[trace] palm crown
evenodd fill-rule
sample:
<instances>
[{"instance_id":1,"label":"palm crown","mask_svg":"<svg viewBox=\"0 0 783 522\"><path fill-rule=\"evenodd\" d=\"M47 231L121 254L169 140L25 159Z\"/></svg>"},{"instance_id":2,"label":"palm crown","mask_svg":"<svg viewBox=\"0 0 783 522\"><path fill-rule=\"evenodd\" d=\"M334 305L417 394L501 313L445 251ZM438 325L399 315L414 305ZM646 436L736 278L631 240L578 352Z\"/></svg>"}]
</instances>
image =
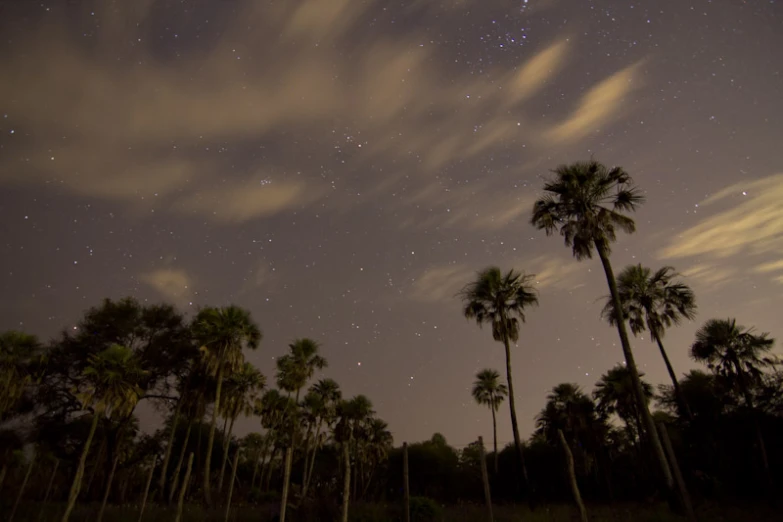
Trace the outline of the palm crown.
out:
<instances>
[{"instance_id":1,"label":"palm crown","mask_svg":"<svg viewBox=\"0 0 783 522\"><path fill-rule=\"evenodd\" d=\"M244 361L242 351L245 346L251 349L256 349L262 338L262 333L250 316L249 312L239 307L233 306L218 308L209 307L200 310L193 323L192 327L194 336L200 344L202 355L209 370L213 375L217 373L219 364L224 364L229 372L237 370Z\"/></svg>"},{"instance_id":2,"label":"palm crown","mask_svg":"<svg viewBox=\"0 0 783 522\"><path fill-rule=\"evenodd\" d=\"M251 413L256 402L258 392L262 391L266 384L266 378L252 364L245 362L238 371L234 372L226 379L225 388L225 398L220 406L222 415L229 418L235 417L242 413L246 415Z\"/></svg>"},{"instance_id":3,"label":"palm crown","mask_svg":"<svg viewBox=\"0 0 783 522\"><path fill-rule=\"evenodd\" d=\"M476 376L476 380L473 385L472 394L477 403L488 406L497 411L504 399L508 394L508 390L505 384L499 383L500 375L497 371L490 369L486 369L479 372Z\"/></svg>"},{"instance_id":4,"label":"palm crown","mask_svg":"<svg viewBox=\"0 0 783 522\"><path fill-rule=\"evenodd\" d=\"M678 275L672 267L667 266L660 269L653 274L650 268L638 264L626 267L617 278L619 296L623 307L623 315L628 321L632 331L636 335L648 329L652 341L657 341L663 338L666 329L673 325L679 324L683 318L691 320L695 317L696 308L694 292L684 283L673 281ZM616 325L617 316L612 298L608 297L601 316L611 324Z\"/></svg>"},{"instance_id":5,"label":"palm crown","mask_svg":"<svg viewBox=\"0 0 783 522\"><path fill-rule=\"evenodd\" d=\"M322 356L318 355L319 345L315 340L305 338L296 340L289 345L290 353L280 357L277 361L278 373L277 377L279 388L291 392L300 390L313 375L316 369L322 369L327 366L327 362Z\"/></svg>"},{"instance_id":6,"label":"palm crown","mask_svg":"<svg viewBox=\"0 0 783 522\"><path fill-rule=\"evenodd\" d=\"M634 221L622 213L633 211L645 200L634 184L629 174L619 167L608 168L594 160L558 166L554 172L555 177L544 184L545 195L535 202L531 222L534 226L550 235L559 230L567 246L572 248L574 256L579 260L592 257L593 248L599 243L609 255L611 242L615 241L617 228L631 234L636 230Z\"/></svg>"},{"instance_id":7,"label":"palm crown","mask_svg":"<svg viewBox=\"0 0 783 522\"><path fill-rule=\"evenodd\" d=\"M638 415L637 403L634 396L633 385L629 369L623 365L617 365L604 374L596 385L593 396L596 401L597 411L604 416L616 414L627 422ZM646 403L653 397L653 389L649 383L642 381L642 385ZM644 376L641 372L640 379Z\"/></svg>"},{"instance_id":8,"label":"palm crown","mask_svg":"<svg viewBox=\"0 0 783 522\"><path fill-rule=\"evenodd\" d=\"M464 304L463 312L466 318L475 320L480 327L487 322L492 328L493 338L497 341L504 341L504 334L509 341L518 342L519 334L519 321L525 322L525 309L538 303L538 299L535 291L529 283L533 276L510 270L504 275L498 267L489 267L478 273L477 279L462 290L461 294Z\"/></svg>"},{"instance_id":9,"label":"palm crown","mask_svg":"<svg viewBox=\"0 0 783 522\"><path fill-rule=\"evenodd\" d=\"M116 415L122 417L129 415L135 407L143 391L138 383L147 373L142 369L138 359L129 348L119 345L113 345L99 353L91 355L88 360L88 365L82 372L87 386L85 390L78 394L80 400L85 408L89 407L108 416Z\"/></svg>"}]
</instances>

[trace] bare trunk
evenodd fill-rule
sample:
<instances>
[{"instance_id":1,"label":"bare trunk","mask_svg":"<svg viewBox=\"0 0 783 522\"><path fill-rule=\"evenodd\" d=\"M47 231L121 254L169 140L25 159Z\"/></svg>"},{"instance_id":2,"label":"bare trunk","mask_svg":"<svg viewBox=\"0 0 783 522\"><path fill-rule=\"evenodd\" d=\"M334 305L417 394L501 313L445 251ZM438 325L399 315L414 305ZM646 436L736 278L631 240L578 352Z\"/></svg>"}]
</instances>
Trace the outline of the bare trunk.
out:
<instances>
[{"instance_id":1,"label":"bare trunk","mask_svg":"<svg viewBox=\"0 0 783 522\"><path fill-rule=\"evenodd\" d=\"M265 483L265 490L269 490L271 485L271 480L274 469L274 459L276 455L280 448L273 446L268 465Z\"/></svg>"},{"instance_id":2,"label":"bare trunk","mask_svg":"<svg viewBox=\"0 0 783 522\"><path fill-rule=\"evenodd\" d=\"M189 420L185 438L179 455L178 461L172 474L171 483L168 500L168 504L171 505L178 489L179 476L188 444L193 424L192 420Z\"/></svg>"},{"instance_id":3,"label":"bare trunk","mask_svg":"<svg viewBox=\"0 0 783 522\"><path fill-rule=\"evenodd\" d=\"M189 456L185 476L183 480L181 489L180 491L177 509L177 513L175 518L175 522L180 522L182 517L184 501L186 494L187 487L189 482L191 473L194 454L191 452Z\"/></svg>"},{"instance_id":4,"label":"bare trunk","mask_svg":"<svg viewBox=\"0 0 783 522\"><path fill-rule=\"evenodd\" d=\"M228 456L230 448L230 442L236 416L232 415L229 424L228 432L227 434L224 428L224 456L218 483L218 492L222 492L223 481L224 481L225 470L228 460Z\"/></svg>"},{"instance_id":5,"label":"bare trunk","mask_svg":"<svg viewBox=\"0 0 783 522\"><path fill-rule=\"evenodd\" d=\"M693 522L696 520L690 497L688 492L678 464L677 459L671 444L666 426L662 423L658 423L657 427L671 466L679 493L680 499L688 517Z\"/></svg>"},{"instance_id":6,"label":"bare trunk","mask_svg":"<svg viewBox=\"0 0 783 522\"><path fill-rule=\"evenodd\" d=\"M483 438L479 436L478 440L480 459L480 463L485 500L488 511L488 518L490 522L494 522L493 509L491 497L491 493L487 469L486 459L483 442Z\"/></svg>"},{"instance_id":7,"label":"bare trunk","mask_svg":"<svg viewBox=\"0 0 783 522\"><path fill-rule=\"evenodd\" d=\"M313 448L308 469L306 471L306 478L303 486L302 497L305 498L307 491L309 487L312 476L316 456L319 446L319 439L320 433L322 426L322 421L320 418L319 420L315 434Z\"/></svg>"},{"instance_id":8,"label":"bare trunk","mask_svg":"<svg viewBox=\"0 0 783 522\"><path fill-rule=\"evenodd\" d=\"M12 522L19 504L24 495L25 490L31 474L36 457L34 452L29 463L24 477L12 509L9 515L8 522Z\"/></svg>"},{"instance_id":9,"label":"bare trunk","mask_svg":"<svg viewBox=\"0 0 783 522\"><path fill-rule=\"evenodd\" d=\"M651 333L655 337L659 350L664 361L672 383L675 396L682 414L686 416L689 421L693 420L692 412L683 394L672 365L657 332Z\"/></svg>"},{"instance_id":10,"label":"bare trunk","mask_svg":"<svg viewBox=\"0 0 783 522\"><path fill-rule=\"evenodd\" d=\"M292 457L293 455L293 447L287 448L285 454L284 473L281 500L280 515L279 522L285 522L286 511L287 505L287 501L290 479Z\"/></svg>"},{"instance_id":11,"label":"bare trunk","mask_svg":"<svg viewBox=\"0 0 783 522\"><path fill-rule=\"evenodd\" d=\"M567 475L574 500L578 508L581 522L588 522L587 512L582 500L576 477L573 455L562 431L563 430L557 429L559 441L565 455Z\"/></svg>"},{"instance_id":12,"label":"bare trunk","mask_svg":"<svg viewBox=\"0 0 783 522\"><path fill-rule=\"evenodd\" d=\"M171 429L162 464L158 486L161 497L165 494L165 488L168 468L173 449L173 445L175 441L176 431L178 425L183 399L181 396L178 401L172 422Z\"/></svg>"},{"instance_id":13,"label":"bare trunk","mask_svg":"<svg viewBox=\"0 0 783 522\"><path fill-rule=\"evenodd\" d=\"M225 522L228 522L230 513L232 496L235 482L239 456L239 450L237 450L234 457L230 482L227 500L226 505Z\"/></svg>"},{"instance_id":14,"label":"bare trunk","mask_svg":"<svg viewBox=\"0 0 783 522\"><path fill-rule=\"evenodd\" d=\"M98 412L95 412L91 427L80 458L76 473L69 494L68 502L64 513L61 522L68 522L71 513L78 497L84 473L85 465L88 453L98 424L99 416Z\"/></svg>"},{"instance_id":15,"label":"bare trunk","mask_svg":"<svg viewBox=\"0 0 783 522\"><path fill-rule=\"evenodd\" d=\"M142 522L143 515L145 510L148 497L149 491L154 474L156 459L153 457L151 460L151 465L150 469L145 486L139 515L138 522ZM163 476L165 477L165 473ZM164 484L165 487L165 481Z\"/></svg>"},{"instance_id":16,"label":"bare trunk","mask_svg":"<svg viewBox=\"0 0 783 522\"><path fill-rule=\"evenodd\" d=\"M527 487L529 483L527 469L522 448L522 443L520 438L515 406L515 400L512 376L511 354L509 341L506 333L504 333L504 344L506 359L506 367L508 391L509 405L512 427L514 441L523 487ZM505 321L505 317L502 319Z\"/></svg>"},{"instance_id":17,"label":"bare trunk","mask_svg":"<svg viewBox=\"0 0 783 522\"><path fill-rule=\"evenodd\" d=\"M119 459L120 452L118 447L115 452L115 456L113 460L112 466L107 480L104 494L100 510L97 517L96 522L101 522L103 517L108 500L111 490Z\"/></svg>"},{"instance_id":18,"label":"bare trunk","mask_svg":"<svg viewBox=\"0 0 783 522\"><path fill-rule=\"evenodd\" d=\"M613 271L604 244L597 240L595 244L604 269L607 281L615 310L618 316L616 322L625 360L633 382L637 405L642 416L648 437L664 480L664 485L670 496L674 487L672 474L667 461L655 424L647 406L641 381L630 344L626 327L626 322Z\"/></svg>"},{"instance_id":19,"label":"bare trunk","mask_svg":"<svg viewBox=\"0 0 783 522\"><path fill-rule=\"evenodd\" d=\"M345 472L344 476L342 513L341 520L343 522L348 522L350 489L351 483L351 467L348 441L343 443L343 457Z\"/></svg>"},{"instance_id":20,"label":"bare trunk","mask_svg":"<svg viewBox=\"0 0 783 522\"><path fill-rule=\"evenodd\" d=\"M212 453L213 449L218 412L220 404L223 376L224 364L221 360L218 367L217 378L215 400L213 407L209 436L205 458L203 476L203 485L205 502L208 507L212 506L210 473Z\"/></svg>"},{"instance_id":21,"label":"bare trunk","mask_svg":"<svg viewBox=\"0 0 783 522\"><path fill-rule=\"evenodd\" d=\"M495 404L491 405L493 425L493 437L494 459L494 472L497 476L499 465L499 458L497 442L497 434L496 417Z\"/></svg>"}]
</instances>

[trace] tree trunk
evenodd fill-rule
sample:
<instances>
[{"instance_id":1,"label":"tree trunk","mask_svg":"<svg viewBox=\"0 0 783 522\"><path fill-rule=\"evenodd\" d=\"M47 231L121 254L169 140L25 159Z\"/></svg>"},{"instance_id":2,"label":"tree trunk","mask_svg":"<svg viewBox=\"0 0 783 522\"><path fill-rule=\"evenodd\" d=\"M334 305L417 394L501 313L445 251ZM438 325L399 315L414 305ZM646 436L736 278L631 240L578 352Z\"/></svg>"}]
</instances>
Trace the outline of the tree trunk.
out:
<instances>
[{"instance_id":1,"label":"tree trunk","mask_svg":"<svg viewBox=\"0 0 783 522\"><path fill-rule=\"evenodd\" d=\"M692 507L691 500L679 467L678 462L669 438L666 426L661 421L657 426L666 452L670 463L679 493L680 499L688 517L693 522L695 522L696 518Z\"/></svg>"},{"instance_id":2,"label":"tree trunk","mask_svg":"<svg viewBox=\"0 0 783 522\"><path fill-rule=\"evenodd\" d=\"M479 435L478 441L480 457L480 462L483 486L485 500L487 507L490 522L494 522L493 510L491 497L491 493L487 468L486 459L483 442L483 438Z\"/></svg>"},{"instance_id":3,"label":"tree trunk","mask_svg":"<svg viewBox=\"0 0 783 522\"><path fill-rule=\"evenodd\" d=\"M255 457L254 468L251 480L250 490L252 491L254 488L257 475L259 469L261 456L260 454L256 454Z\"/></svg>"},{"instance_id":4,"label":"tree trunk","mask_svg":"<svg viewBox=\"0 0 783 522\"><path fill-rule=\"evenodd\" d=\"M682 392L677 378L672 365L657 332L650 333L655 337L660 352L663 359L672 382L675 395L677 401L682 414L686 416L689 421L693 420L692 412Z\"/></svg>"},{"instance_id":5,"label":"tree trunk","mask_svg":"<svg viewBox=\"0 0 783 522\"><path fill-rule=\"evenodd\" d=\"M315 434L313 448L308 469L306 471L306 478L304 482L302 493L302 498L305 498L307 491L309 487L312 476L316 456L319 446L319 439L320 433L322 426L322 421L320 418L319 420Z\"/></svg>"},{"instance_id":6,"label":"tree trunk","mask_svg":"<svg viewBox=\"0 0 783 522\"><path fill-rule=\"evenodd\" d=\"M84 491L84 497L87 497L89 494L98 469L105 454L106 450L108 435L104 433L97 457L94 465L92 468L90 477L88 481L87 486Z\"/></svg>"},{"instance_id":7,"label":"tree trunk","mask_svg":"<svg viewBox=\"0 0 783 522\"><path fill-rule=\"evenodd\" d=\"M146 482L142 500L139 515L138 522L142 522L143 516L145 510L148 497L149 491L154 474L156 459L153 457L151 460L151 466L148 477ZM165 481L163 485L165 486ZM165 477L165 473L163 476Z\"/></svg>"},{"instance_id":8,"label":"tree trunk","mask_svg":"<svg viewBox=\"0 0 783 522\"><path fill-rule=\"evenodd\" d=\"M183 507L187 488L190 478L191 473L194 454L191 452L189 456L185 476L183 480L181 489L180 491L177 509L177 513L175 518L175 522L180 522L182 517Z\"/></svg>"},{"instance_id":9,"label":"tree trunk","mask_svg":"<svg viewBox=\"0 0 783 522\"><path fill-rule=\"evenodd\" d=\"M506 359L506 367L508 391L509 405L512 427L514 441L523 487L528 487L528 476L527 469L523 453L515 407L515 401L512 377L511 355L509 339L507 333L504 332L503 337ZM505 322L505 316L501 319Z\"/></svg>"},{"instance_id":10,"label":"tree trunk","mask_svg":"<svg viewBox=\"0 0 783 522\"><path fill-rule=\"evenodd\" d=\"M228 456L230 448L230 442L236 416L232 416L229 422L228 434L226 434L224 428L224 448L223 452L224 456L218 483L218 492L221 493L223 484L226 466L228 462Z\"/></svg>"},{"instance_id":11,"label":"tree trunk","mask_svg":"<svg viewBox=\"0 0 783 522\"><path fill-rule=\"evenodd\" d=\"M19 490L15 501L12 509L9 515L8 522L12 522L19 504L23 496L30 476L32 472L33 466L36 459L35 451L32 455L29 463L23 481Z\"/></svg>"},{"instance_id":12,"label":"tree trunk","mask_svg":"<svg viewBox=\"0 0 783 522\"><path fill-rule=\"evenodd\" d=\"M167 472L172 453L176 435L176 431L178 424L183 401L183 397L180 396L175 410L167 446L163 458L158 487L161 497L165 494L165 488L167 476Z\"/></svg>"},{"instance_id":13,"label":"tree trunk","mask_svg":"<svg viewBox=\"0 0 783 522\"><path fill-rule=\"evenodd\" d=\"M182 446L176 466L172 474L171 483L168 499L169 506L173 503L173 499L176 494L179 480L179 476L188 444L193 422L189 420L185 438Z\"/></svg>"},{"instance_id":14,"label":"tree trunk","mask_svg":"<svg viewBox=\"0 0 783 522\"><path fill-rule=\"evenodd\" d=\"M274 468L274 459L279 449L273 445L268 465L266 477L265 482L265 489L267 492L270 488L272 475Z\"/></svg>"},{"instance_id":15,"label":"tree trunk","mask_svg":"<svg viewBox=\"0 0 783 522\"><path fill-rule=\"evenodd\" d=\"M405 522L410 522L410 504L409 481L408 447L407 442L403 442L403 470L404 504Z\"/></svg>"},{"instance_id":16,"label":"tree trunk","mask_svg":"<svg viewBox=\"0 0 783 522\"><path fill-rule=\"evenodd\" d=\"M285 453L284 472L281 500L280 515L279 522L285 522L287 504L287 500L290 480L291 467L293 452L293 446L287 448Z\"/></svg>"},{"instance_id":17,"label":"tree trunk","mask_svg":"<svg viewBox=\"0 0 783 522\"><path fill-rule=\"evenodd\" d=\"M46 491L39 514L38 519L39 521L42 520L46 507L46 505L49 499L60 463L60 459L56 459L55 463Z\"/></svg>"},{"instance_id":18,"label":"tree trunk","mask_svg":"<svg viewBox=\"0 0 783 522\"><path fill-rule=\"evenodd\" d=\"M237 472L239 455L240 453L238 449L237 450L234 457L230 482L227 500L226 505L225 522L228 522L229 520L232 496Z\"/></svg>"},{"instance_id":19,"label":"tree trunk","mask_svg":"<svg viewBox=\"0 0 783 522\"><path fill-rule=\"evenodd\" d=\"M574 500L578 508L581 522L588 522L587 512L582 500L576 477L573 455L562 431L563 430L557 429L559 441L565 455L567 475Z\"/></svg>"},{"instance_id":20,"label":"tree trunk","mask_svg":"<svg viewBox=\"0 0 783 522\"><path fill-rule=\"evenodd\" d=\"M108 500L111 490L113 481L118 463L120 454L119 447L115 451L115 455L109 475L106 484L106 486L101 506L97 517L96 522L101 522L103 517Z\"/></svg>"},{"instance_id":21,"label":"tree trunk","mask_svg":"<svg viewBox=\"0 0 783 522\"><path fill-rule=\"evenodd\" d=\"M494 472L496 476L498 474L499 462L499 458L497 442L497 434L496 417L496 413L494 403L490 406L492 411L493 431L493 436L494 458Z\"/></svg>"},{"instance_id":22,"label":"tree trunk","mask_svg":"<svg viewBox=\"0 0 783 522\"><path fill-rule=\"evenodd\" d=\"M98 424L99 416L98 412L95 412L91 427L80 458L76 473L69 494L68 502L63 516L60 522L68 522L71 513L74 507L80 491L81 483L83 478L86 459Z\"/></svg>"},{"instance_id":23,"label":"tree trunk","mask_svg":"<svg viewBox=\"0 0 783 522\"><path fill-rule=\"evenodd\" d=\"M306 477L307 473L309 457L311 442L311 438L313 434L312 425L313 424L309 424L306 436L305 443L304 456L304 460L302 472L302 490L301 495L304 499Z\"/></svg>"},{"instance_id":24,"label":"tree trunk","mask_svg":"<svg viewBox=\"0 0 783 522\"><path fill-rule=\"evenodd\" d=\"M210 473L212 453L214 442L218 412L220 404L223 376L223 368L224 364L222 360L218 367L215 400L213 407L209 436L205 458L203 477L203 483L205 502L208 507L212 507Z\"/></svg>"},{"instance_id":25,"label":"tree trunk","mask_svg":"<svg viewBox=\"0 0 783 522\"><path fill-rule=\"evenodd\" d=\"M345 472L344 476L342 513L341 520L343 522L348 522L350 489L351 483L351 467L348 441L343 443L343 457ZM284 522L282 518L280 522Z\"/></svg>"},{"instance_id":26,"label":"tree trunk","mask_svg":"<svg viewBox=\"0 0 783 522\"><path fill-rule=\"evenodd\" d=\"M638 408L642 415L648 437L661 471L665 487L669 496L673 491L673 478L653 419L647 406L641 381L631 348L626 327L626 322L613 271L604 244L600 241L596 241L595 245L604 269L614 307L617 315L616 323L626 363L632 378Z\"/></svg>"}]
</instances>

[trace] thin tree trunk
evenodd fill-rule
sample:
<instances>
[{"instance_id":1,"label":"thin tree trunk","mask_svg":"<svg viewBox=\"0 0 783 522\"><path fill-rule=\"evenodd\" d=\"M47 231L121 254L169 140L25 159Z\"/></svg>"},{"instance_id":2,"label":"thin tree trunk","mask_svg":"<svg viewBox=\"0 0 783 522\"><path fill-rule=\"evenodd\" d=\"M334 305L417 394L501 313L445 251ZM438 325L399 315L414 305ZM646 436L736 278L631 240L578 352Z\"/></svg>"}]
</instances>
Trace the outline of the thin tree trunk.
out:
<instances>
[{"instance_id":1,"label":"thin tree trunk","mask_svg":"<svg viewBox=\"0 0 783 522\"><path fill-rule=\"evenodd\" d=\"M149 491L154 474L156 459L153 457L151 460L151 466L145 486L139 514L138 522L142 522L143 516L145 510L148 497ZM165 487L165 481L164 484Z\"/></svg>"},{"instance_id":2,"label":"thin tree trunk","mask_svg":"<svg viewBox=\"0 0 783 522\"><path fill-rule=\"evenodd\" d=\"M215 431L220 404L223 376L223 368L224 364L221 360L218 367L215 400L213 408L209 436L204 464L203 483L205 502L208 507L212 507L211 488L210 473L212 452L215 438Z\"/></svg>"},{"instance_id":3,"label":"thin tree trunk","mask_svg":"<svg viewBox=\"0 0 783 522\"><path fill-rule=\"evenodd\" d=\"M514 442L523 486L527 487L529 483L527 469L523 453L515 407L515 400L512 376L511 354L509 341L507 333L504 332L503 338L506 358L506 367L508 391L509 405L512 427ZM501 319L505 322L505 316Z\"/></svg>"},{"instance_id":4,"label":"thin tree trunk","mask_svg":"<svg viewBox=\"0 0 783 522\"><path fill-rule=\"evenodd\" d=\"M494 403L490 406L492 411L493 429L493 436L494 458L494 472L496 476L498 474L499 464L499 459L497 441L497 436L496 413Z\"/></svg>"},{"instance_id":5,"label":"thin tree trunk","mask_svg":"<svg viewBox=\"0 0 783 522\"><path fill-rule=\"evenodd\" d=\"M185 476L183 480L181 489L180 491L177 509L177 513L175 518L175 522L180 522L182 516L184 501L186 493L187 487L189 483L191 473L194 454L191 452L189 456Z\"/></svg>"},{"instance_id":6,"label":"thin tree trunk","mask_svg":"<svg viewBox=\"0 0 783 522\"><path fill-rule=\"evenodd\" d=\"M410 522L410 504L409 481L408 447L407 442L403 442L403 470L404 504L405 522Z\"/></svg>"},{"instance_id":7,"label":"thin tree trunk","mask_svg":"<svg viewBox=\"0 0 783 522\"><path fill-rule=\"evenodd\" d=\"M12 522L19 504L23 496L30 476L32 472L33 466L36 459L36 454L35 451L32 455L20 488L7 522Z\"/></svg>"},{"instance_id":8,"label":"thin tree trunk","mask_svg":"<svg viewBox=\"0 0 783 522\"><path fill-rule=\"evenodd\" d=\"M261 456L260 454L256 454L255 457L254 468L251 480L251 484L250 486L251 492L254 488L257 475L259 469Z\"/></svg>"},{"instance_id":9,"label":"thin tree trunk","mask_svg":"<svg viewBox=\"0 0 783 522\"><path fill-rule=\"evenodd\" d=\"M618 316L616 322L618 332L627 366L633 382L638 407L642 414L648 437L661 471L665 486L669 495L673 494L673 477L670 469L653 419L647 406L641 381L630 344L626 327L626 322L613 271L603 242L597 240L595 244L604 269L607 281L615 310Z\"/></svg>"},{"instance_id":10,"label":"thin tree trunk","mask_svg":"<svg viewBox=\"0 0 783 522\"><path fill-rule=\"evenodd\" d=\"M185 438L182 446L176 466L172 475L171 483L168 500L169 505L173 504L173 499L176 494L179 480L179 476L188 444L193 424L192 420L189 420Z\"/></svg>"},{"instance_id":11,"label":"thin tree trunk","mask_svg":"<svg viewBox=\"0 0 783 522\"><path fill-rule=\"evenodd\" d=\"M224 432L224 456L218 483L218 492L222 494L222 489L224 478L226 466L228 462L228 458L230 447L230 442L236 417L232 415L231 419L229 423L228 433L226 435Z\"/></svg>"},{"instance_id":12,"label":"thin tree trunk","mask_svg":"<svg viewBox=\"0 0 783 522\"><path fill-rule=\"evenodd\" d=\"M307 473L309 457L311 441L312 434L313 436L312 424L309 424L307 433L305 441L304 460L302 472L302 490L301 495L304 499L306 477Z\"/></svg>"},{"instance_id":13,"label":"thin tree trunk","mask_svg":"<svg viewBox=\"0 0 783 522\"><path fill-rule=\"evenodd\" d=\"M693 420L692 412L683 394L678 380L672 365L657 332L653 332L652 334L655 338L673 385L674 393L682 414L686 416L689 421Z\"/></svg>"},{"instance_id":14,"label":"thin tree trunk","mask_svg":"<svg viewBox=\"0 0 783 522\"><path fill-rule=\"evenodd\" d=\"M491 497L491 493L487 468L486 459L483 442L483 439L480 435L478 439L480 458L480 462L483 486L485 501L487 506L490 522L494 522L493 510Z\"/></svg>"},{"instance_id":15,"label":"thin tree trunk","mask_svg":"<svg viewBox=\"0 0 783 522\"><path fill-rule=\"evenodd\" d=\"M229 518L232 497L236 476L238 465L239 454L239 450L237 450L234 457L230 482L226 506L225 522L228 522Z\"/></svg>"},{"instance_id":16,"label":"thin tree trunk","mask_svg":"<svg viewBox=\"0 0 783 522\"><path fill-rule=\"evenodd\" d=\"M103 437L95 463L91 471L91 474L86 487L84 491L84 497L87 497L89 494L98 469L105 454L106 450L108 435L104 433L104 437Z\"/></svg>"},{"instance_id":17,"label":"thin tree trunk","mask_svg":"<svg viewBox=\"0 0 783 522\"><path fill-rule=\"evenodd\" d=\"M574 461L572 453L563 433L561 429L557 429L559 441L564 453L566 462L566 469L573 497L579 511L581 522L588 522L587 512L583 503L577 481L575 471Z\"/></svg>"},{"instance_id":18,"label":"thin tree trunk","mask_svg":"<svg viewBox=\"0 0 783 522\"><path fill-rule=\"evenodd\" d=\"M305 498L307 491L309 487L312 476L316 456L319 446L319 438L322 425L322 421L320 418L315 434L313 448L308 469L306 471L306 478L303 486L302 497Z\"/></svg>"},{"instance_id":19,"label":"thin tree trunk","mask_svg":"<svg viewBox=\"0 0 783 522\"><path fill-rule=\"evenodd\" d=\"M285 455L283 484L282 489L280 513L279 522L285 522L286 511L291 469L291 465L293 453L293 445L286 449Z\"/></svg>"},{"instance_id":20,"label":"thin tree trunk","mask_svg":"<svg viewBox=\"0 0 783 522\"><path fill-rule=\"evenodd\" d=\"M118 463L120 454L119 447L115 451L115 455L106 485L106 486L101 506L97 517L96 522L101 522L102 520L111 490L113 481Z\"/></svg>"},{"instance_id":21,"label":"thin tree trunk","mask_svg":"<svg viewBox=\"0 0 783 522\"><path fill-rule=\"evenodd\" d=\"M343 458L345 471L343 489L343 500L341 522L348 522L350 489L351 483L351 467L348 441L343 443ZM282 518L280 522L284 522Z\"/></svg>"},{"instance_id":22,"label":"thin tree trunk","mask_svg":"<svg viewBox=\"0 0 783 522\"><path fill-rule=\"evenodd\" d=\"M176 435L176 431L178 424L183 401L183 397L181 395L177 402L177 403L167 444L162 464L158 486L161 496L165 495L165 488L168 468L172 453Z\"/></svg>"},{"instance_id":23,"label":"thin tree trunk","mask_svg":"<svg viewBox=\"0 0 783 522\"><path fill-rule=\"evenodd\" d=\"M98 412L95 412L91 427L80 458L76 473L69 494L68 502L63 516L60 522L68 522L71 513L74 507L80 491L81 483L83 478L86 459L98 424L99 416Z\"/></svg>"},{"instance_id":24,"label":"thin tree trunk","mask_svg":"<svg viewBox=\"0 0 783 522\"><path fill-rule=\"evenodd\" d=\"M55 463L46 491L39 514L38 519L39 521L42 520L46 507L46 505L49 499L60 463L60 459L56 459Z\"/></svg>"},{"instance_id":25,"label":"thin tree trunk","mask_svg":"<svg viewBox=\"0 0 783 522\"><path fill-rule=\"evenodd\" d=\"M265 482L265 490L268 491L271 485L271 480L274 469L274 459L279 449L273 445L268 465L266 477Z\"/></svg>"},{"instance_id":26,"label":"thin tree trunk","mask_svg":"<svg viewBox=\"0 0 783 522\"><path fill-rule=\"evenodd\" d=\"M679 468L678 462L669 438L667 429L664 423L660 422L657 426L659 431L660 437L663 443L665 451L666 451L679 493L680 499L688 517L693 522L695 522L696 519L689 494L687 490L686 485Z\"/></svg>"}]
</instances>

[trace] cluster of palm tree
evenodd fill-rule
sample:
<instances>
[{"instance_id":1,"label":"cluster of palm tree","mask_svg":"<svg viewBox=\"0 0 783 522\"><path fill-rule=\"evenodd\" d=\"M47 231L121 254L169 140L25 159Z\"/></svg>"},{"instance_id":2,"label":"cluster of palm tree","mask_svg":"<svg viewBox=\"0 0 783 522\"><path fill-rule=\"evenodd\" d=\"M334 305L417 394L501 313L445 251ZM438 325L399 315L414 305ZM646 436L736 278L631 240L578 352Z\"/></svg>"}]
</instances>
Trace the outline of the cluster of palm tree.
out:
<instances>
[{"instance_id":1,"label":"cluster of palm tree","mask_svg":"<svg viewBox=\"0 0 783 522\"><path fill-rule=\"evenodd\" d=\"M604 319L618 329L625 363L604 374L593 395L597 405L574 385L562 384L554 389L543 412L538 417L539 431L554 440L558 430L577 438L583 446L596 448L609 429L601 424L613 413L625 420L628 442L643 439L654 457L663 485L669 494L674 494L673 462L667 457L649 406L653 388L641 380L629 339L628 326L635 336L647 331L651 340L657 344L672 382L672 392L681 416L692 421L692 413L663 344L663 339L668 328L695 317L696 307L694 293L668 265L654 272L641 264L628 266L616 278L610 259L612 243L616 240L618 231L635 232L635 222L627 214L635 210L645 200L630 176L620 167L609 168L593 160L558 167L544 186L544 195L534 203L531 224L551 235L558 231L577 260L590 259L596 253L601 261L610 293L602 313ZM511 343L519 342L520 323L525 321L527 309L539 303L531 275L511 270L504 272L497 267L489 267L478 273L477 278L462 290L464 316L482 325L491 325L493 340L503 343L506 357L506 383L500 382L498 372L488 369L478 372L472 393L477 402L491 408L496 441L495 413L504 398L508 397L514 444L523 485L529 481L518 428L511 365ZM690 353L694 359L705 363L720 377L741 393L749 409L753 410L753 400L749 389L763 379L763 369L772 365L766 354L774 342L765 334L757 335L729 320L709 320L699 331ZM757 443L766 476L771 481L764 439L759 423L754 421ZM681 501L688 502L684 484L678 484ZM594 432L585 440L575 436L588 429Z\"/></svg>"},{"instance_id":2,"label":"cluster of palm tree","mask_svg":"<svg viewBox=\"0 0 783 522\"><path fill-rule=\"evenodd\" d=\"M45 347L32 336L11 331L0 336L0 381L3 388L0 420L31 419L33 428L23 435L41 452L52 456L57 466L51 478L73 471L62 521L67 522L75 506L104 468L102 505L97 517L99 522L111 497L123 500L125 489L141 475L148 477L143 497L145 504L155 475L158 479L150 497L162 503L199 495L210 508L221 499L229 510L238 468L253 468L246 498L269 492L274 471L279 469L281 493L280 520L285 520L287 507L307 501L319 453L326 446L341 453L340 468L345 481L342 504L346 519L349 502L366 490L374 472L383 465L393 440L385 422L375 416L370 400L361 395L344 401L338 383L325 377L308 387L316 372L328 367L316 341L298 338L289 345L289 352L277 359L276 389L267 389L266 377L245 358L246 351L257 349L263 336L247 310L234 306L201 309L189 324L171 306L143 306L131 298L115 302L110 300L88 311L75 332L67 332ZM140 434L136 414L140 402L149 401L169 417L164 428L152 436ZM235 423L241 416L258 418L262 431L237 440L233 434ZM296 503L291 501L293 463L298 468ZM122 471L122 494L116 493L115 477ZM190 474L195 453L197 473ZM200 473L201 488L192 480ZM3 460L3 478L10 459ZM193 452L193 433L199 439ZM51 433L58 428L60 438Z\"/></svg>"}]
</instances>

